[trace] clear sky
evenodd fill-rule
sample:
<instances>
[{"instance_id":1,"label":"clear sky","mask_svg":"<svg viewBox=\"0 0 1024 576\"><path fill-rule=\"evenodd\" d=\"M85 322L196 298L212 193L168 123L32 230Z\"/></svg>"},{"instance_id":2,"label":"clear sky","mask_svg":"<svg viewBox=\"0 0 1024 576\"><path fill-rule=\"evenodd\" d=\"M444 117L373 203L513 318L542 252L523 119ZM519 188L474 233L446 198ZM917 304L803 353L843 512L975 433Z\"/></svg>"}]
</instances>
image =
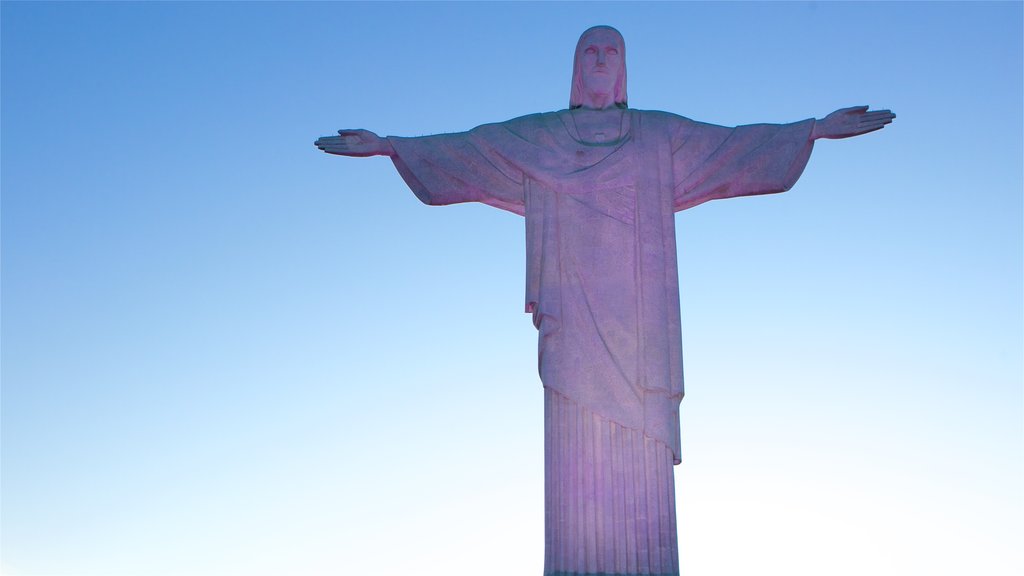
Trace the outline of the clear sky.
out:
<instances>
[{"instance_id":1,"label":"clear sky","mask_svg":"<svg viewBox=\"0 0 1024 576\"><path fill-rule=\"evenodd\" d=\"M2 3L2 559L4 576L224 576L368 574L541 575L543 540L542 388L536 373L536 333L523 311L524 227L519 217L481 205L426 208L409 192L388 160L337 158L316 151L312 140L350 126L409 136L455 131L567 105L573 46L591 24L613 24L626 38L630 104L724 125L795 121L860 103L894 110L899 118L885 130L852 140L819 142L800 183L783 195L713 202L677 215L687 397L683 403L683 463L676 468L682 568L685 575L1017 575L1024 567L1022 336L1022 3L519 4Z\"/></svg>"}]
</instances>

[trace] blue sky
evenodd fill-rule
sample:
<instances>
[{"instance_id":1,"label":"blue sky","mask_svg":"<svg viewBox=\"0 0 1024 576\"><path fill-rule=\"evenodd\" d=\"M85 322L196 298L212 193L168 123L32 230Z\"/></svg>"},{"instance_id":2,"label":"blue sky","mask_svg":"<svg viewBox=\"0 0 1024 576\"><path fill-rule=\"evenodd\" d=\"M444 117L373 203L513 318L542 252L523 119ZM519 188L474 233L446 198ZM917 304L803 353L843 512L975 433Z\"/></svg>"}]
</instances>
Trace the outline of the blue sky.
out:
<instances>
[{"instance_id":1,"label":"blue sky","mask_svg":"<svg viewBox=\"0 0 1024 576\"><path fill-rule=\"evenodd\" d=\"M567 105L573 46L580 32L599 22L617 27L626 38L630 104L726 125L796 121L860 103L895 110L897 122L877 134L819 143L800 182L787 194L709 203L677 215L687 393L683 406L683 462L676 470L682 570L688 576L746 574L1011 575L1022 569L1022 347L1022 5L1018 3L692 3L672 4L2 3L2 559L4 575L90 576L386 573L540 575L543 548L542 391L536 372L536 333L523 310L524 224L514 215L476 204L431 209L417 202L387 160L328 157L311 146L315 138L349 126L406 136L448 132Z\"/></svg>"}]
</instances>

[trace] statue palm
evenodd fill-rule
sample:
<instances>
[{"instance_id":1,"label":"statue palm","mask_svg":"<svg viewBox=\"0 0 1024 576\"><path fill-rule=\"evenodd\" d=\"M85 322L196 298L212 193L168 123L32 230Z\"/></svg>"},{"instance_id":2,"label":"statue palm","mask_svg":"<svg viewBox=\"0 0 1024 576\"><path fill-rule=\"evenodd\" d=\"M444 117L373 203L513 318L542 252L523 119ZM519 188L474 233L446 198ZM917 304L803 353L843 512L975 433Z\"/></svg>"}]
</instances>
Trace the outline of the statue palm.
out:
<instances>
[{"instance_id":1,"label":"statue palm","mask_svg":"<svg viewBox=\"0 0 1024 576\"><path fill-rule=\"evenodd\" d=\"M365 157L379 155L393 155L393 150L387 140L368 130L360 129L344 129L338 131L339 136L322 137L316 140L315 145L321 150L330 154L355 157Z\"/></svg>"}]
</instances>

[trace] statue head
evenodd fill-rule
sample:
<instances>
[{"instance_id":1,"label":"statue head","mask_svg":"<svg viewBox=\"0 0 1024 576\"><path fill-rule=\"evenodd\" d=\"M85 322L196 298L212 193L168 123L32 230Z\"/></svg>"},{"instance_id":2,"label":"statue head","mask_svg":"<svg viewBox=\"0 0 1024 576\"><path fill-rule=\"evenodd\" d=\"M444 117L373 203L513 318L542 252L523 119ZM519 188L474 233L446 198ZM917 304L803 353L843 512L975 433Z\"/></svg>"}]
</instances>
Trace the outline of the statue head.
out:
<instances>
[{"instance_id":1,"label":"statue head","mask_svg":"<svg viewBox=\"0 0 1024 576\"><path fill-rule=\"evenodd\" d=\"M611 90L613 95L615 105L622 108L627 107L625 52L624 41L621 34L612 26L600 25L587 29L581 36L576 46L570 100L570 108L580 108L584 102L584 88L587 87Z\"/></svg>"}]
</instances>

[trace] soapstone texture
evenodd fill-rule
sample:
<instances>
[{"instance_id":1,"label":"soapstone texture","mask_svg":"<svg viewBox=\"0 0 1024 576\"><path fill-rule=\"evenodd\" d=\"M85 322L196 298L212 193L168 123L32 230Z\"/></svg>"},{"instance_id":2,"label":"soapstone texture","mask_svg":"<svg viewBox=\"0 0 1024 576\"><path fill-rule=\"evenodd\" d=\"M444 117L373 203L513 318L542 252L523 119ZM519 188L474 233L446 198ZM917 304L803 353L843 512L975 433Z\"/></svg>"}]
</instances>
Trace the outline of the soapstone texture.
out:
<instances>
[{"instance_id":1,"label":"soapstone texture","mask_svg":"<svg viewBox=\"0 0 1024 576\"><path fill-rule=\"evenodd\" d=\"M525 217L527 282L525 308L539 332L539 372L545 391L545 575L679 574L673 467L681 461L678 407L684 394L674 213L716 199L787 191L801 175L817 138L840 138L877 130L895 118L889 111L869 112L866 107L843 108L820 121L810 119L790 124L761 124L731 128L698 122L666 112L627 108L625 46L617 30L598 26L583 33L576 49L569 109L530 115L457 133L411 138L381 138L365 130L345 130L316 142L326 152L351 156L388 155L413 193L429 206L478 201Z\"/></svg>"}]
</instances>

